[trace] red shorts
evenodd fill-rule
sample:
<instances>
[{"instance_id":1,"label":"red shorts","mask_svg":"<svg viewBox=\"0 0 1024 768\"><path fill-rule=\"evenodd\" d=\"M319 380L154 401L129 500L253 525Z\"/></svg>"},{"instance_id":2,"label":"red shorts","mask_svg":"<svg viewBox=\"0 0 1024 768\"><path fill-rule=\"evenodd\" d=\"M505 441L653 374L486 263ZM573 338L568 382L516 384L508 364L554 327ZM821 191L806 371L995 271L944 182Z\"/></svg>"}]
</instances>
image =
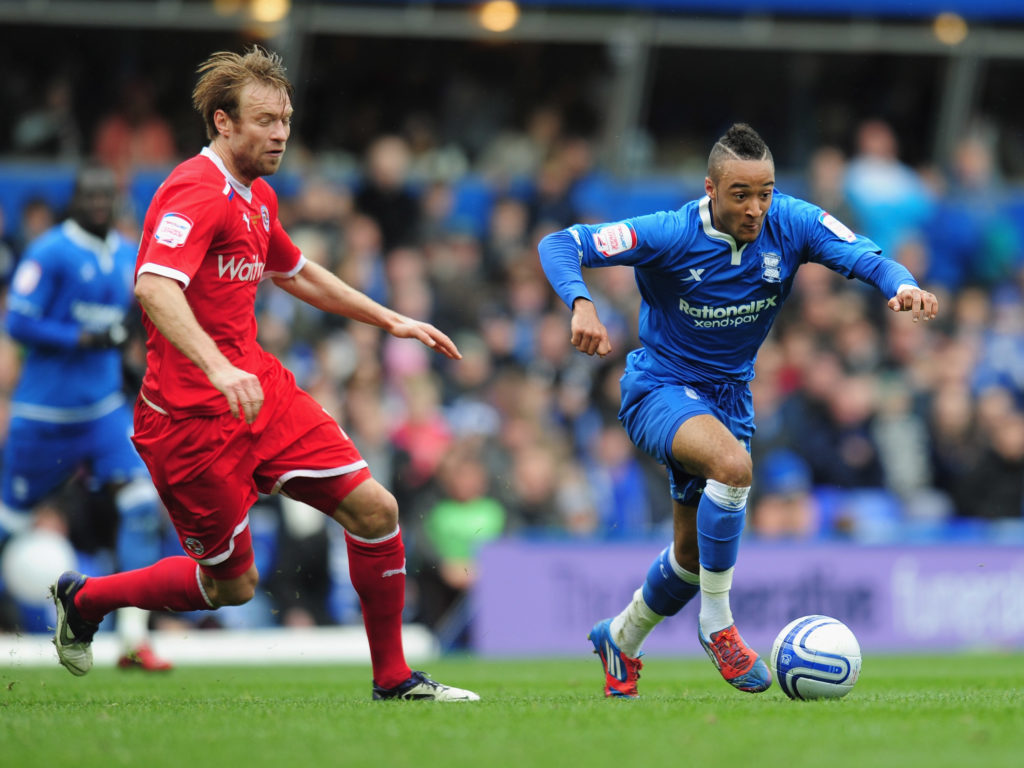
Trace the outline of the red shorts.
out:
<instances>
[{"instance_id":1,"label":"red shorts","mask_svg":"<svg viewBox=\"0 0 1024 768\"><path fill-rule=\"evenodd\" d=\"M134 442L170 515L184 550L214 579L231 579L243 574L254 562L248 524L248 511L262 493L276 493L292 479L284 493L329 515L355 487L370 477L367 465L349 437L315 400L289 381L270 391L264 380L265 402L254 425L229 415L175 419L154 409L141 398L136 402Z\"/></svg>"}]
</instances>

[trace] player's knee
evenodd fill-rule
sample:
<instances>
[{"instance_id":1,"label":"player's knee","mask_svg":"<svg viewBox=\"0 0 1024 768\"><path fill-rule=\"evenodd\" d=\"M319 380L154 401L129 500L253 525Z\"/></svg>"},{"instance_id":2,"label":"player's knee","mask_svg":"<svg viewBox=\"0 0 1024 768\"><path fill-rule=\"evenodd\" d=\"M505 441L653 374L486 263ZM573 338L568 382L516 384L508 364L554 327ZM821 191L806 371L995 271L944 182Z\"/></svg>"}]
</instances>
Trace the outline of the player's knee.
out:
<instances>
[{"instance_id":1,"label":"player's knee","mask_svg":"<svg viewBox=\"0 0 1024 768\"><path fill-rule=\"evenodd\" d=\"M373 529L378 535L386 535L392 532L397 527L399 513L397 501L392 493L382 487L378 486L379 490L371 502L366 505L363 517L365 524Z\"/></svg>"},{"instance_id":2,"label":"player's knee","mask_svg":"<svg viewBox=\"0 0 1024 768\"><path fill-rule=\"evenodd\" d=\"M340 504L334 516L350 533L362 537L372 539L391 534L397 528L399 514L397 500L390 492L377 482L363 484Z\"/></svg>"},{"instance_id":3,"label":"player's knee","mask_svg":"<svg viewBox=\"0 0 1024 768\"><path fill-rule=\"evenodd\" d=\"M738 488L751 486L752 480L752 464L750 456L746 451L739 450L720 457L716 460L709 478L715 480L724 485Z\"/></svg>"}]
</instances>

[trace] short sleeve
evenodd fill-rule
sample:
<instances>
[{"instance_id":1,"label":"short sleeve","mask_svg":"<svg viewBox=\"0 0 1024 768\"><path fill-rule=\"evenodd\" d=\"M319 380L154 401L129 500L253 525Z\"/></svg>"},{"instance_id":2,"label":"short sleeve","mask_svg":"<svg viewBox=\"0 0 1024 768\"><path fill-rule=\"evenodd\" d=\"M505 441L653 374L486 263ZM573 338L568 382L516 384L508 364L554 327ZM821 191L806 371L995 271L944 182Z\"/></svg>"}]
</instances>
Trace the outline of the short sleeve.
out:
<instances>
[{"instance_id":1,"label":"short sleeve","mask_svg":"<svg viewBox=\"0 0 1024 768\"><path fill-rule=\"evenodd\" d=\"M179 182L168 189L160 191L153 204L159 207L150 211L151 219L142 243L137 273L152 272L176 279L187 286L200 267L211 246L214 237L221 227L227 199L221 192L203 184Z\"/></svg>"}]
</instances>

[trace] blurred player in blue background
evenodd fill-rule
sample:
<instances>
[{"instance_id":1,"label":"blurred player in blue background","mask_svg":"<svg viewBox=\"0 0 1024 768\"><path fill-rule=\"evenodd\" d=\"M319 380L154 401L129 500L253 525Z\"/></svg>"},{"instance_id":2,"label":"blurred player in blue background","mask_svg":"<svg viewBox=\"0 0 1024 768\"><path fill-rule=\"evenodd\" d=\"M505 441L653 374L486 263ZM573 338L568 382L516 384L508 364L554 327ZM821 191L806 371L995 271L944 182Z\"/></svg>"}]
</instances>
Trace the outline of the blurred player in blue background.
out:
<instances>
[{"instance_id":1,"label":"blurred player in blue background","mask_svg":"<svg viewBox=\"0 0 1024 768\"><path fill-rule=\"evenodd\" d=\"M749 450L754 423L750 388L756 355L791 289L798 266L812 260L850 278L855 277L881 290L893 311L911 311L914 321L936 317L936 296L921 289L906 268L882 256L877 244L854 233L821 208L775 191L774 157L760 136L746 124L736 124L714 144L709 157L704 197L673 212L662 212L610 224L573 226L545 237L538 246L542 265L554 289L572 311L571 342L581 352L606 356L612 346L582 277L581 266L632 265L642 299L639 322L640 348L629 353L621 385L620 419L635 444L667 466L674 511L674 543L659 554L629 605L618 616L596 623L589 636L605 668L605 696L637 697L641 643L659 621L677 613L700 591L698 638L725 680L741 691L760 692L771 686L771 674L762 659L745 644L733 620L729 598L753 471Z\"/></svg>"},{"instance_id":2,"label":"blurred player in blue background","mask_svg":"<svg viewBox=\"0 0 1024 768\"><path fill-rule=\"evenodd\" d=\"M25 349L20 379L12 399L10 429L3 460L0 538L32 528L33 510L70 482L84 481L78 497L102 495L113 501L117 511L116 567L124 570L149 565L160 557L161 510L157 493L130 439L132 419L123 390L122 345L127 339L125 320L134 305L133 278L137 248L114 229L117 190L114 172L99 165L86 165L78 173L67 219L35 240L26 251L14 275L8 299L7 331ZM167 670L171 665L155 656L148 642L148 612L127 608L117 614L117 629L125 651L118 664L125 668Z\"/></svg>"}]
</instances>

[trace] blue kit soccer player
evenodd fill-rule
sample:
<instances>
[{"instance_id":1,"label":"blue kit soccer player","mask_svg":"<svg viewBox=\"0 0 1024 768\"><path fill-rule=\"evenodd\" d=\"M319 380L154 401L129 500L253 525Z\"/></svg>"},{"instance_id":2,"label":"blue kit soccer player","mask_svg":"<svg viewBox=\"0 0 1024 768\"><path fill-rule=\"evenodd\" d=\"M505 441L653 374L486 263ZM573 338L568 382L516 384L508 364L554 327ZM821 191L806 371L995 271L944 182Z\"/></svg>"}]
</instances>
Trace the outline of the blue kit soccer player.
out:
<instances>
[{"instance_id":1,"label":"blue kit soccer player","mask_svg":"<svg viewBox=\"0 0 1024 768\"><path fill-rule=\"evenodd\" d=\"M12 399L10 431L3 458L0 537L31 525L32 509L75 475L84 472L90 491L110 492L118 510L117 563L121 569L138 568L158 560L161 552L159 499L145 467L130 440L133 419L125 401L120 345L126 340L125 317L134 304L133 279L137 248L113 229L117 189L113 171L93 165L83 167L77 175L68 219L39 237L28 247L12 279L6 322L8 333L24 347L21 375ZM120 666L163 670L170 666L154 655L146 640L148 613L128 608L117 615L118 631L125 648Z\"/></svg>"},{"instance_id":2,"label":"blue kit soccer player","mask_svg":"<svg viewBox=\"0 0 1024 768\"><path fill-rule=\"evenodd\" d=\"M771 673L757 654L745 644L734 623L729 597L752 476L749 442L755 428L750 389L756 355L790 291L798 267L809 260L876 287L886 297L890 310L911 312L914 320L934 318L938 308L935 296L921 289L906 268L882 256L876 244L854 233L821 208L776 191L773 156L761 137L746 124L736 124L714 144L709 156L704 196L672 212L661 212L609 224L573 226L545 237L538 246L542 265L554 289L571 310L571 344L585 354L607 356L612 347L582 277L582 267L632 265L642 300L639 317L640 348L629 353L622 380L619 418L634 443L667 467L674 512L674 541L655 560L632 600L619 615L596 623L589 636L605 670L605 696L636 697L641 643L659 621L678 612L700 591L698 639L726 681L741 691L760 692L771 686Z\"/></svg>"}]
</instances>

